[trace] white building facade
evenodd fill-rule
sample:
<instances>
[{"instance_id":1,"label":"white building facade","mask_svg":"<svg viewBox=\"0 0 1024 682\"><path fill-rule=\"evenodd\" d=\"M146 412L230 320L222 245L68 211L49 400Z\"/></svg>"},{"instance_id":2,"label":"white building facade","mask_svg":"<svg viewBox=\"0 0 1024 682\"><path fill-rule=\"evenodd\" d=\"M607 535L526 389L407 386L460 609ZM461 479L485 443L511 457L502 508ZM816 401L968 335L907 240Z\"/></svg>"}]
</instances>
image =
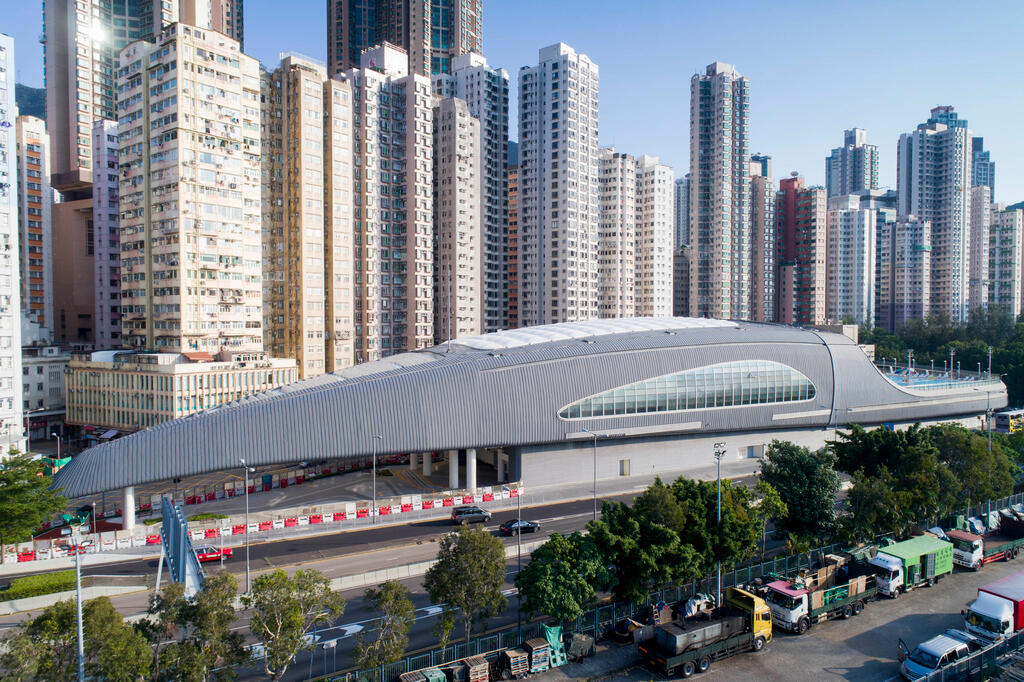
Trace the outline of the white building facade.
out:
<instances>
[{"instance_id":1,"label":"white building facade","mask_svg":"<svg viewBox=\"0 0 1024 682\"><path fill-rule=\"evenodd\" d=\"M861 206L861 197L857 195L843 195L829 198L827 220L827 251L826 318L835 324L851 317L857 325L872 325L875 319L876 253L877 222L878 214L876 210Z\"/></svg>"},{"instance_id":2,"label":"white building facade","mask_svg":"<svg viewBox=\"0 0 1024 682\"><path fill-rule=\"evenodd\" d=\"M834 148L826 159L825 169L827 193L829 197L847 195L860 191L878 189L878 169L879 161L877 145L867 144L867 133L864 129L854 128L844 131L844 146Z\"/></svg>"},{"instance_id":3,"label":"white building facade","mask_svg":"<svg viewBox=\"0 0 1024 682\"><path fill-rule=\"evenodd\" d=\"M1014 320L1021 314L1024 279L1021 272L1024 265L1024 258L1022 242L1024 238L1024 209L1006 210L1005 205L997 204L992 206L988 253L989 267L988 308L993 311L998 311L1009 316Z\"/></svg>"},{"instance_id":4,"label":"white building facade","mask_svg":"<svg viewBox=\"0 0 1024 682\"><path fill-rule=\"evenodd\" d=\"M657 157L642 155L636 159L636 241L635 248L636 270L636 315L646 317L672 317L673 301L673 257L675 193L673 168L660 162Z\"/></svg>"},{"instance_id":5,"label":"white building facade","mask_svg":"<svg viewBox=\"0 0 1024 682\"><path fill-rule=\"evenodd\" d=\"M92 135L93 165L92 169L93 185L93 241L95 292L95 310L94 315L95 347L99 349L121 348L121 302L119 200L118 133L117 124L109 120L99 120L94 123Z\"/></svg>"},{"instance_id":6,"label":"white building facade","mask_svg":"<svg viewBox=\"0 0 1024 682\"><path fill-rule=\"evenodd\" d=\"M598 135L599 70L595 63L566 44L560 43L539 50L539 65L520 69L519 164L519 222L518 226L519 324L526 326L598 317L599 184Z\"/></svg>"}]
</instances>

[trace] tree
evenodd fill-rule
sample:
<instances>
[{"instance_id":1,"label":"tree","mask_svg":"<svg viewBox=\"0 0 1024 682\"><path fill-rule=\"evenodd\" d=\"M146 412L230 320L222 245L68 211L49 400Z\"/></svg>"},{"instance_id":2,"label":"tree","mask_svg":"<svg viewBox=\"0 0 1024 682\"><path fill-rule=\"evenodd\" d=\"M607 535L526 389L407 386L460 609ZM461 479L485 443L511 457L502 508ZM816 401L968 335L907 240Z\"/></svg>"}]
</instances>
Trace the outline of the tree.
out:
<instances>
[{"instance_id":1,"label":"tree","mask_svg":"<svg viewBox=\"0 0 1024 682\"><path fill-rule=\"evenodd\" d=\"M925 431L937 452L938 459L947 466L960 487L961 504L968 505L1007 496L1013 492L1013 465L1002 441L994 439L990 453L986 436L969 430L957 424L941 424L929 427Z\"/></svg>"},{"instance_id":2,"label":"tree","mask_svg":"<svg viewBox=\"0 0 1024 682\"><path fill-rule=\"evenodd\" d=\"M405 586L393 579L383 583L377 588L366 589L365 600L382 615L378 621L376 639L370 643L365 643L362 632L357 635L353 657L358 667L366 669L397 661L402 657L408 645L409 639L408 633L415 621L414 610L409 591Z\"/></svg>"},{"instance_id":3,"label":"tree","mask_svg":"<svg viewBox=\"0 0 1024 682\"><path fill-rule=\"evenodd\" d=\"M809 535L815 537L824 537L834 531L836 495L840 487L839 477L834 468L836 456L827 449L815 452L787 441L772 440L761 466L760 480L772 486L786 506L788 513L781 521L781 529L799 535Z\"/></svg>"},{"instance_id":4,"label":"tree","mask_svg":"<svg viewBox=\"0 0 1024 682\"><path fill-rule=\"evenodd\" d=\"M237 580L227 571L205 577L201 590L191 598L185 598L181 585L170 583L152 603L148 612L157 618L146 624L144 628L156 650L154 665L154 678L158 680L182 680L186 682L204 682L208 680L230 680L236 677L232 666L245 661L246 655L242 635L230 629L235 619L234 601L237 594ZM173 640L172 644L162 644L168 640Z\"/></svg>"},{"instance_id":5,"label":"tree","mask_svg":"<svg viewBox=\"0 0 1024 682\"><path fill-rule=\"evenodd\" d=\"M484 625L487 619L500 613L507 607L507 601L502 592L504 582L506 561L504 544L498 539L482 529L463 527L456 533L449 533L440 542L437 562L427 571L423 584L434 603L444 604L445 611L451 615L458 614L463 620L466 639L468 643L474 624Z\"/></svg>"},{"instance_id":6,"label":"tree","mask_svg":"<svg viewBox=\"0 0 1024 682\"><path fill-rule=\"evenodd\" d=\"M524 610L529 617L542 613L558 621L576 620L596 599L595 585L608 581L603 575L604 567L596 548L589 538L577 532L567 536L555 533L542 545L533 551L530 561L516 576L515 584L524 601Z\"/></svg>"},{"instance_id":7,"label":"tree","mask_svg":"<svg viewBox=\"0 0 1024 682\"><path fill-rule=\"evenodd\" d=\"M766 555L767 526L769 522L777 523L785 519L788 515L788 508L776 489L768 482L762 479L757 482L754 490L756 498L756 512L761 528L762 545L761 550L761 557Z\"/></svg>"},{"instance_id":8,"label":"tree","mask_svg":"<svg viewBox=\"0 0 1024 682\"><path fill-rule=\"evenodd\" d=\"M881 428L868 431L859 425L851 425L847 432L838 431L836 440L826 442L836 457L834 468L850 475L861 468L870 476L876 475L881 467L887 467L890 471L894 470L907 448L922 444L928 439L918 423L905 430L892 430Z\"/></svg>"},{"instance_id":9,"label":"tree","mask_svg":"<svg viewBox=\"0 0 1024 682\"><path fill-rule=\"evenodd\" d=\"M842 536L852 542L870 541L878 534L901 535L905 524L895 489L896 481L888 469L884 468L875 476L868 476L862 469L852 475L852 486L849 490L844 505L845 514L840 526Z\"/></svg>"},{"instance_id":10,"label":"tree","mask_svg":"<svg viewBox=\"0 0 1024 682\"><path fill-rule=\"evenodd\" d=\"M56 682L77 680L77 610L74 600L65 600L47 607L39 615L20 624L15 632L4 640L4 652L0 659L0 678L11 681L48 680ZM149 674L152 653L143 636L123 620L108 598L103 597L83 603L83 633L86 677L94 679L137 681Z\"/></svg>"},{"instance_id":11,"label":"tree","mask_svg":"<svg viewBox=\"0 0 1024 682\"><path fill-rule=\"evenodd\" d=\"M59 492L51 489L52 478L44 476L42 461L32 459L30 455L12 449L9 454L0 464L0 545L21 542L31 538L33 531L64 508L66 501ZM0 552L0 561L4 560Z\"/></svg>"},{"instance_id":12,"label":"tree","mask_svg":"<svg viewBox=\"0 0 1024 682\"><path fill-rule=\"evenodd\" d=\"M696 577L704 575L719 562L726 566L733 566L753 557L762 539L761 532L762 527L754 508L754 493L744 485L735 485L727 479L721 480L721 523L717 521L718 489L716 481L697 481L679 477L672 485L672 491L684 514L683 526L678 530L682 544L692 546L701 558Z\"/></svg>"},{"instance_id":13,"label":"tree","mask_svg":"<svg viewBox=\"0 0 1024 682\"><path fill-rule=\"evenodd\" d=\"M250 631L263 646L264 673L276 680L283 676L291 662L300 650L312 648L316 644L307 634L315 627L328 624L342 615L345 607L345 600L330 588L330 582L321 572L311 569L299 570L290 578L284 570L279 569L260 576L254 581L251 594L244 596L242 602L245 607L253 610L250 621Z\"/></svg>"}]
</instances>

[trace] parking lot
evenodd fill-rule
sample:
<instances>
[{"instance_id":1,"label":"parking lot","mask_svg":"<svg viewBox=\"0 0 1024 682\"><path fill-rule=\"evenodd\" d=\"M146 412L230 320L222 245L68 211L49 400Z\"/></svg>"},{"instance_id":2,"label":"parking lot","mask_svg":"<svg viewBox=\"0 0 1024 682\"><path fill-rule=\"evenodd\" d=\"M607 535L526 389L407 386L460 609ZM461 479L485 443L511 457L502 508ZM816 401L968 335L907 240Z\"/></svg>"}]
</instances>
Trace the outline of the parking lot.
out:
<instances>
[{"instance_id":1,"label":"parking lot","mask_svg":"<svg viewBox=\"0 0 1024 682\"><path fill-rule=\"evenodd\" d=\"M743 654L715 663L709 671L693 679L794 681L799 680L827 680L875 681L899 679L898 640L902 638L911 648L947 628L963 628L963 619L959 611L975 596L977 587L1015 572L1024 570L1024 560L992 563L978 572L956 572L933 587L918 589L895 600L885 598L871 603L861 615L847 620L837 620L817 625L801 637L776 630L772 641L763 652ZM653 674L638 668L608 679L620 680L651 680Z\"/></svg>"}]
</instances>

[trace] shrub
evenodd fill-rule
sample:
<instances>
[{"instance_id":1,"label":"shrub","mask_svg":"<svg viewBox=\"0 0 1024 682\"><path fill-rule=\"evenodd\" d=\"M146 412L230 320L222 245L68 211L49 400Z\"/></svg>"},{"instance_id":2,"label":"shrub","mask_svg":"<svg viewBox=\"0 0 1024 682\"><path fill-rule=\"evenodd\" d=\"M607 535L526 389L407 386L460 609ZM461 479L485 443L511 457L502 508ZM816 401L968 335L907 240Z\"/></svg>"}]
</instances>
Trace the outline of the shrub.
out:
<instances>
[{"instance_id":1,"label":"shrub","mask_svg":"<svg viewBox=\"0 0 1024 682\"><path fill-rule=\"evenodd\" d=\"M75 589L75 573L72 569L58 572L32 575L14 579L9 588L0 592L0 600L12 600L44 595Z\"/></svg>"},{"instance_id":2,"label":"shrub","mask_svg":"<svg viewBox=\"0 0 1024 682\"><path fill-rule=\"evenodd\" d=\"M200 513L192 516L188 518L188 521L193 521L214 520L225 519L229 516L225 514L214 513Z\"/></svg>"}]
</instances>

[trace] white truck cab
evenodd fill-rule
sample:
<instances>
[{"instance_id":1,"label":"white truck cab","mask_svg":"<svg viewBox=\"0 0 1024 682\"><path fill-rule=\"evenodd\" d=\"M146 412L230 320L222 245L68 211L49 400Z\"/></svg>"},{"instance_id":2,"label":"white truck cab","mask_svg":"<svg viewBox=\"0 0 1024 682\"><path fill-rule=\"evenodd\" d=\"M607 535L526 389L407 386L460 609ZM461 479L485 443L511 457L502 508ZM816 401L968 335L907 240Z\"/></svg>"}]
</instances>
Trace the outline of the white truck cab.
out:
<instances>
[{"instance_id":1,"label":"white truck cab","mask_svg":"<svg viewBox=\"0 0 1024 682\"><path fill-rule=\"evenodd\" d=\"M779 580L769 584L765 599L772 614L773 624L790 631L796 631L801 619L808 616L809 608L808 591L804 589L794 589L790 587L788 582Z\"/></svg>"},{"instance_id":2,"label":"white truck cab","mask_svg":"<svg viewBox=\"0 0 1024 682\"><path fill-rule=\"evenodd\" d=\"M904 573L902 560L880 553L870 560L869 564L874 568L878 592L890 597L898 595L900 589L904 584Z\"/></svg>"},{"instance_id":3,"label":"white truck cab","mask_svg":"<svg viewBox=\"0 0 1024 682\"><path fill-rule=\"evenodd\" d=\"M983 539L980 535L958 530L950 530L948 535L949 540L954 544L953 560L956 565L975 570L981 567L984 562L984 544Z\"/></svg>"},{"instance_id":4,"label":"white truck cab","mask_svg":"<svg viewBox=\"0 0 1024 682\"><path fill-rule=\"evenodd\" d=\"M1013 604L1006 599L987 592L979 592L977 598L969 603L964 613L966 629L972 634L990 641L999 641L1013 633Z\"/></svg>"}]
</instances>

